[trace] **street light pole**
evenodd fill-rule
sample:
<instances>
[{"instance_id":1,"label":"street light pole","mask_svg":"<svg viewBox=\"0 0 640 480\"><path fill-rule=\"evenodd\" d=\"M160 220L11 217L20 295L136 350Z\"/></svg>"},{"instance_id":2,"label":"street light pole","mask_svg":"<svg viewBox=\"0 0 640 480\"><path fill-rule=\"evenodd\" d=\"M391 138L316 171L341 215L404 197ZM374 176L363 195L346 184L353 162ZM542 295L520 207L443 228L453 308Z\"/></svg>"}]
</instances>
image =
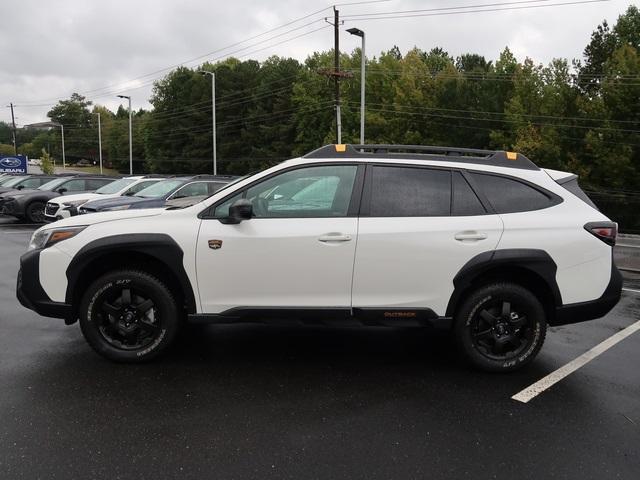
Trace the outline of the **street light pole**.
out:
<instances>
[{"instance_id":1,"label":"street light pole","mask_svg":"<svg viewBox=\"0 0 640 480\"><path fill-rule=\"evenodd\" d=\"M99 112L94 113L97 115L98 121L98 129L99 151L99 156L100 174L103 174L103 169L102 152L101 131L101 117Z\"/></svg>"},{"instance_id":2,"label":"street light pole","mask_svg":"<svg viewBox=\"0 0 640 480\"><path fill-rule=\"evenodd\" d=\"M211 76L212 98L212 136L213 158L213 174L217 176L217 159L216 130L216 106L215 83L215 73L207 71L200 71L198 72L204 76L209 75Z\"/></svg>"},{"instance_id":3,"label":"street light pole","mask_svg":"<svg viewBox=\"0 0 640 480\"><path fill-rule=\"evenodd\" d=\"M362 41L361 52L361 108L360 131L360 143L364 144L365 142L365 75L366 56L365 55L365 32L359 29L355 28L351 28L346 31L353 35L361 37Z\"/></svg>"},{"instance_id":4,"label":"street light pole","mask_svg":"<svg viewBox=\"0 0 640 480\"><path fill-rule=\"evenodd\" d=\"M129 119L129 158L130 170L129 174L132 175L133 173L132 150L132 119L131 100L131 96L120 95L116 96L120 98L124 98L128 99Z\"/></svg>"},{"instance_id":5,"label":"street light pole","mask_svg":"<svg viewBox=\"0 0 640 480\"><path fill-rule=\"evenodd\" d=\"M64 171L66 168L65 147L64 138L64 126L61 124L58 125L61 127L61 133L62 149L63 169Z\"/></svg>"}]
</instances>

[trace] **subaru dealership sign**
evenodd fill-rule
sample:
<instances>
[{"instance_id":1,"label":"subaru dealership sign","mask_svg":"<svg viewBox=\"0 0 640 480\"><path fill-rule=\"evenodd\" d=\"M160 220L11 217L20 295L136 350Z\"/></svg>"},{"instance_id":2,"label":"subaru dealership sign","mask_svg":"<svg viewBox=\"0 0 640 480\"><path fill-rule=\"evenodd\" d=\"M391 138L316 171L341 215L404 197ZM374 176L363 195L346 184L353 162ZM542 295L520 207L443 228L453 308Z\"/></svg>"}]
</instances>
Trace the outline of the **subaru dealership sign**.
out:
<instances>
[{"instance_id":1,"label":"subaru dealership sign","mask_svg":"<svg viewBox=\"0 0 640 480\"><path fill-rule=\"evenodd\" d=\"M4 156L0 155L0 173L27 173L27 160L24 155L10 156Z\"/></svg>"}]
</instances>

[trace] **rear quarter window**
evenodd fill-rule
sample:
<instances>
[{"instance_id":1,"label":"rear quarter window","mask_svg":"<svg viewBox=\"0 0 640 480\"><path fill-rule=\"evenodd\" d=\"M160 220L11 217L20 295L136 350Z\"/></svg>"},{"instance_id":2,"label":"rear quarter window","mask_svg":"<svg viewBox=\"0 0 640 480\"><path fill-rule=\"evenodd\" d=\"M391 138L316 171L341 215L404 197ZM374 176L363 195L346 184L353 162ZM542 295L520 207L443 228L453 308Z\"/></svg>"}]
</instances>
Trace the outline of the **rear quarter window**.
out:
<instances>
[{"instance_id":1,"label":"rear quarter window","mask_svg":"<svg viewBox=\"0 0 640 480\"><path fill-rule=\"evenodd\" d=\"M532 211L548 208L563 201L555 195L544 192L519 180L512 178L488 174L473 173L472 176L475 182L497 212L502 214Z\"/></svg>"}]
</instances>

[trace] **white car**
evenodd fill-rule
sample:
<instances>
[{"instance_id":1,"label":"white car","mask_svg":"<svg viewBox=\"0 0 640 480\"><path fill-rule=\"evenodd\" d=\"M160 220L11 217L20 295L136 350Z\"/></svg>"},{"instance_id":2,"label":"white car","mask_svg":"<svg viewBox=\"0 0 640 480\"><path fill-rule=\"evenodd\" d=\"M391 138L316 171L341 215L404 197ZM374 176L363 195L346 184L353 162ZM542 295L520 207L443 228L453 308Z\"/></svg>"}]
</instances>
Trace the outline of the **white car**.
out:
<instances>
[{"instance_id":1,"label":"white car","mask_svg":"<svg viewBox=\"0 0 640 480\"><path fill-rule=\"evenodd\" d=\"M201 202L184 208L122 211L66 219L35 231L21 265L17 293L22 304L45 316L64 318L69 325L77 320L87 341L97 352L112 360L134 362L152 358L168 349L183 322L276 322L280 320L337 325L427 326L452 330L463 355L476 367L494 371L511 371L529 363L541 349L548 325L575 323L604 316L619 300L623 281L611 258L618 226L597 210L578 186L575 174L540 169L524 156L512 152L433 147L378 145L331 145L232 183Z\"/></svg>"},{"instance_id":2,"label":"white car","mask_svg":"<svg viewBox=\"0 0 640 480\"><path fill-rule=\"evenodd\" d=\"M145 188L159 181L167 179L163 177L136 176L130 176L119 179L100 188L94 192L89 193L87 192L78 194L61 196L48 201L45 207L45 221L52 222L77 215L80 206L92 200L134 195Z\"/></svg>"}]
</instances>

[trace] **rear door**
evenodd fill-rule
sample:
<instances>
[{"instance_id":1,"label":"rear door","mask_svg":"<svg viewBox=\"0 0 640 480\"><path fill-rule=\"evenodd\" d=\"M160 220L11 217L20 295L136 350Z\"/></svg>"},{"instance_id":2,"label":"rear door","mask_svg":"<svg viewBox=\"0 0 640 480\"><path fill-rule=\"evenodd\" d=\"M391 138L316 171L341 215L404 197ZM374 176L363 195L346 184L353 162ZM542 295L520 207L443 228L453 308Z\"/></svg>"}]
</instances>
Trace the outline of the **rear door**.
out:
<instances>
[{"instance_id":1,"label":"rear door","mask_svg":"<svg viewBox=\"0 0 640 480\"><path fill-rule=\"evenodd\" d=\"M499 216L488 212L460 171L408 165L370 165L367 170L359 224L353 284L352 303L354 309L370 309L369 313L383 317L401 318L403 314L413 315L412 310L429 309L441 316L445 315L446 307L453 290L453 279L463 265L479 253L495 250L504 226Z\"/></svg>"}]
</instances>

